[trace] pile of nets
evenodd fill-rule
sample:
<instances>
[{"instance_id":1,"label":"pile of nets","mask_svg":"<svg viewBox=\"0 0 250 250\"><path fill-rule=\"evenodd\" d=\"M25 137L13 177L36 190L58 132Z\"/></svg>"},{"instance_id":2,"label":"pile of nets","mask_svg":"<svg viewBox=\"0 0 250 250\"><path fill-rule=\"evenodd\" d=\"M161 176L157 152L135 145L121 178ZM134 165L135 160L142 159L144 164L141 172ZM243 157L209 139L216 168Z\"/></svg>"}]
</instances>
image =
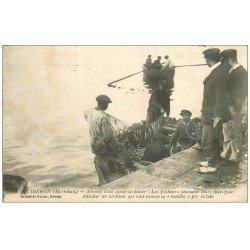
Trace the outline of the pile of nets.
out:
<instances>
[{"instance_id":1,"label":"pile of nets","mask_svg":"<svg viewBox=\"0 0 250 250\"><path fill-rule=\"evenodd\" d=\"M148 124L144 121L132 124L129 124L113 117L112 116L111 122L115 130L116 139L123 144L132 160L138 163L143 157L146 145L147 145L155 141L159 135L164 135L166 138L165 144L169 146L180 119L173 118L169 117L167 118L162 116L156 121L150 124ZM199 141L201 136L201 121L197 118L193 118L190 122L194 123L197 129L194 131L189 131L189 126L187 126L187 133L189 134L190 138L196 141Z\"/></svg>"},{"instance_id":2,"label":"pile of nets","mask_svg":"<svg viewBox=\"0 0 250 250\"><path fill-rule=\"evenodd\" d=\"M138 163L142 158L144 154L145 146L150 143L154 142L159 134L163 133L162 129L164 125L165 121L165 117L162 117L155 122L151 124L147 124L143 121L136 123L130 125L118 119L111 117L111 123L115 131L116 138L119 142L123 144L132 160ZM173 130L166 134L170 143L171 135L174 131Z\"/></svg>"},{"instance_id":3,"label":"pile of nets","mask_svg":"<svg viewBox=\"0 0 250 250\"><path fill-rule=\"evenodd\" d=\"M148 69L144 67L143 68L144 72L143 73L143 81L145 86L151 90L154 90L160 87L161 88L169 93L173 92L174 84L175 69L170 60L167 60L167 61L162 69Z\"/></svg>"}]
</instances>

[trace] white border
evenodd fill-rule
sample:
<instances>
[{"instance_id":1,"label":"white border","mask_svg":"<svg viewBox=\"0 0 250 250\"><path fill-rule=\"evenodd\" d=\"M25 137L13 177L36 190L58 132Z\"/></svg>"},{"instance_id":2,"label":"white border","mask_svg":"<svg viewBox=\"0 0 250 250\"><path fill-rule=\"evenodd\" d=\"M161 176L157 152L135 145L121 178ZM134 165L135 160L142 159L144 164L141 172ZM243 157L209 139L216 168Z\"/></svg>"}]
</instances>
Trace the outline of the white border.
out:
<instances>
[{"instance_id":1,"label":"white border","mask_svg":"<svg viewBox=\"0 0 250 250\"><path fill-rule=\"evenodd\" d=\"M2 249L99 249L204 249L247 249L249 229L249 204L244 204L1 204L0 219ZM247 1L191 1L117 1L113 0L99 1L36 1L27 0L21 1L6 0L1 2L0 12L0 34L1 44L94 44L128 44L162 44L175 45L198 44L235 44L242 45L249 44L249 15Z\"/></svg>"}]
</instances>

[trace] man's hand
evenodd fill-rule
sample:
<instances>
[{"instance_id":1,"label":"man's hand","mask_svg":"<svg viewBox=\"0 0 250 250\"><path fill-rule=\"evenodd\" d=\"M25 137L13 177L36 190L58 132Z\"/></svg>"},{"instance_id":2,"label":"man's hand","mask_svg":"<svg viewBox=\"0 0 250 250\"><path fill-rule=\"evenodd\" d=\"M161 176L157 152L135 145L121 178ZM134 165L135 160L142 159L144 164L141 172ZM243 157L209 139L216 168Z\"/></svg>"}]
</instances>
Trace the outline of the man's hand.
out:
<instances>
[{"instance_id":1,"label":"man's hand","mask_svg":"<svg viewBox=\"0 0 250 250\"><path fill-rule=\"evenodd\" d=\"M218 124L222 119L218 117L213 118L214 120L213 127L216 127Z\"/></svg>"}]
</instances>

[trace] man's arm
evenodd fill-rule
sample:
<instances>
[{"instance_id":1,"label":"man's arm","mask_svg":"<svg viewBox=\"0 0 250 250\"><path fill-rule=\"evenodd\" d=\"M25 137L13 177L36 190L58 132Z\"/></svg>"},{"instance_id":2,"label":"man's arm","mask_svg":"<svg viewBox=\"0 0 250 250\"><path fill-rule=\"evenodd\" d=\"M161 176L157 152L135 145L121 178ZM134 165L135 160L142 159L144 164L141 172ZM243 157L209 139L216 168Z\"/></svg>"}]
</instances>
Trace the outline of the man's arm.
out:
<instances>
[{"instance_id":1,"label":"man's arm","mask_svg":"<svg viewBox=\"0 0 250 250\"><path fill-rule=\"evenodd\" d=\"M240 110L243 104L247 97L247 92L248 78L248 74L246 70L243 67L239 69L241 70L235 71L235 76L234 78L236 83L237 89L234 94L236 94L236 107L238 104L238 109L236 110ZM232 73L234 73L233 71Z\"/></svg>"}]
</instances>

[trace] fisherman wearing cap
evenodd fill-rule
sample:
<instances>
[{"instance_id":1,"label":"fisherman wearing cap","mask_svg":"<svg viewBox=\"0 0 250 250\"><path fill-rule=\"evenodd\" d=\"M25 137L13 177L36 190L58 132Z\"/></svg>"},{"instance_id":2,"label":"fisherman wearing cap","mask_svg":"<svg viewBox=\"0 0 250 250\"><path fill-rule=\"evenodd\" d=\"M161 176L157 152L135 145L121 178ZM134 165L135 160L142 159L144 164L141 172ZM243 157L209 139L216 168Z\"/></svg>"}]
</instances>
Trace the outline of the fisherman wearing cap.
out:
<instances>
[{"instance_id":1,"label":"fisherman wearing cap","mask_svg":"<svg viewBox=\"0 0 250 250\"><path fill-rule=\"evenodd\" d=\"M248 77L247 72L244 67L239 64L237 58L237 51L233 49L229 49L221 52L221 60L227 62L231 67L229 74L229 98L230 104L231 120L223 124L223 133L224 137L223 150L221 157L227 160L229 164L237 166L241 152L242 142L242 119L244 114L244 110L243 105L247 103L247 85Z\"/></svg>"},{"instance_id":2,"label":"fisherman wearing cap","mask_svg":"<svg viewBox=\"0 0 250 250\"><path fill-rule=\"evenodd\" d=\"M161 61L161 56L159 56L158 55L157 60L155 60L152 66L153 69L161 69L162 68Z\"/></svg>"},{"instance_id":3,"label":"fisherman wearing cap","mask_svg":"<svg viewBox=\"0 0 250 250\"><path fill-rule=\"evenodd\" d=\"M174 68L173 64L172 64L171 60L170 60L168 55L164 56L164 57L166 60L165 64L164 69L170 69Z\"/></svg>"},{"instance_id":4,"label":"fisherman wearing cap","mask_svg":"<svg viewBox=\"0 0 250 250\"><path fill-rule=\"evenodd\" d=\"M228 72L225 67L221 65L220 58L220 50L216 48L211 48L203 51L204 57L208 66L212 69L211 70L210 74L205 78L204 82L204 86L202 108L202 122L203 126L202 137L202 149L205 156L205 161L197 162L200 167L196 170L201 173L211 173L217 171L218 162L220 151L220 140L222 132L222 123L227 122L230 118L229 110L228 105L228 93L227 86L229 77Z\"/></svg>"},{"instance_id":5,"label":"fisherman wearing cap","mask_svg":"<svg viewBox=\"0 0 250 250\"><path fill-rule=\"evenodd\" d=\"M192 136L193 132L194 134L196 129L197 129L195 125L192 121L191 119L192 113L188 110L182 110L180 114L182 116L182 120L180 121L174 134L171 141L171 145L173 149L173 153L176 153L184 150L194 145L196 142Z\"/></svg>"},{"instance_id":6,"label":"fisherman wearing cap","mask_svg":"<svg viewBox=\"0 0 250 250\"><path fill-rule=\"evenodd\" d=\"M232 67L231 68L229 72L230 76L229 83L230 103L232 106L235 112L240 112L242 108L242 106L245 101L247 97L247 92L248 74L246 70L243 66L238 63L237 56L237 51L233 49L229 49L221 52L221 56L222 60L227 60L228 64Z\"/></svg>"},{"instance_id":7,"label":"fisherman wearing cap","mask_svg":"<svg viewBox=\"0 0 250 250\"><path fill-rule=\"evenodd\" d=\"M105 95L101 95L96 98L97 103L97 107L93 109L86 111L84 115L89 124L90 130L90 135L92 152L95 154L95 159L94 161L96 169L98 173L99 181L99 186L103 185L124 175L129 173L133 168L133 164L131 160L127 154L125 149L123 145L116 140L113 127L111 123L111 119L109 115L105 111L108 107L109 103L111 103L111 99Z\"/></svg>"},{"instance_id":8,"label":"fisherman wearing cap","mask_svg":"<svg viewBox=\"0 0 250 250\"><path fill-rule=\"evenodd\" d=\"M152 68L152 62L151 55L148 55L148 57L145 64L144 65L145 67L149 69Z\"/></svg>"}]
</instances>

